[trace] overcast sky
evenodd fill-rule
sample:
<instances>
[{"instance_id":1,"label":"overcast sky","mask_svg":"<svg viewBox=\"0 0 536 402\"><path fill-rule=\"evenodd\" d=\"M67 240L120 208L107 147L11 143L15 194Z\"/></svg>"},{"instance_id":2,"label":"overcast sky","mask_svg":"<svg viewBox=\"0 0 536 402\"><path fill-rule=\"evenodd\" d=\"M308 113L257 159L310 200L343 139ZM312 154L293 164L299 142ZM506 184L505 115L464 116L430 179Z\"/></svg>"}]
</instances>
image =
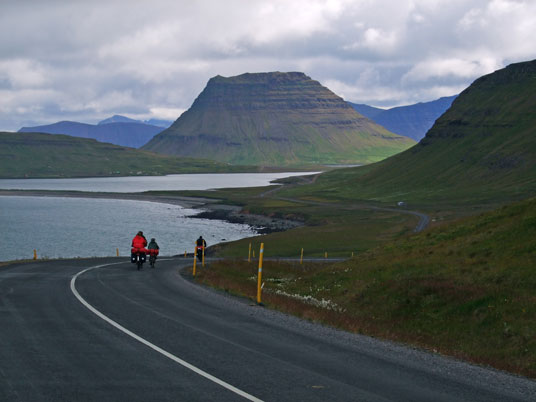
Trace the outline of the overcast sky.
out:
<instances>
[{"instance_id":1,"label":"overcast sky","mask_svg":"<svg viewBox=\"0 0 536 402\"><path fill-rule=\"evenodd\" d=\"M114 114L120 114L139 119L160 118L174 120L189 107L211 77L217 75L232 76L247 72L302 71L348 101L382 107L389 107L431 100L459 93L477 78L512 63L536 59L536 0L198 0L104 1L0 0L0 130L16 131L21 127L67 120L95 123Z\"/></svg>"}]
</instances>

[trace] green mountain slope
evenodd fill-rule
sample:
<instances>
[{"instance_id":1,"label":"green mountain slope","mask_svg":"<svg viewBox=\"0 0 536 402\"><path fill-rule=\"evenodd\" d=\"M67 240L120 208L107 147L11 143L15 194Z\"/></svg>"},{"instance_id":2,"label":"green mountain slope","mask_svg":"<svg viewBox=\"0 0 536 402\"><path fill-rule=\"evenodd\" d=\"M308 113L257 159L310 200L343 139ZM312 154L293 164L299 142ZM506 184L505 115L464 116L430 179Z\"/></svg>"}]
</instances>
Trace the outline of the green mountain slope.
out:
<instances>
[{"instance_id":1,"label":"green mountain slope","mask_svg":"<svg viewBox=\"0 0 536 402\"><path fill-rule=\"evenodd\" d=\"M101 143L96 140L59 135L36 133L22 133L0 132L0 178L38 177L65 177L88 176L133 175L141 174L150 175L177 173L212 172L235 169L213 161L171 157L119 146L107 143Z\"/></svg>"},{"instance_id":2,"label":"green mountain slope","mask_svg":"<svg viewBox=\"0 0 536 402\"><path fill-rule=\"evenodd\" d=\"M393 134L359 114L341 98L302 73L274 73L246 74L228 78L218 76L210 79L206 87L193 104L171 127L154 137L143 149L166 154L197 157L204 157L235 164L249 164L273 166L330 163L368 163L380 160L410 147L414 142L410 139Z\"/></svg>"},{"instance_id":3,"label":"green mountain slope","mask_svg":"<svg viewBox=\"0 0 536 402\"><path fill-rule=\"evenodd\" d=\"M479 78L456 99L449 110L439 118L419 144L404 152L373 165L328 173L320 177L315 187L308 190L319 196L331 196L337 198L365 198L386 201L408 200L441 202L455 199L473 202L495 199L517 199L536 194L536 95L536 60L511 65L503 69Z\"/></svg>"}]
</instances>

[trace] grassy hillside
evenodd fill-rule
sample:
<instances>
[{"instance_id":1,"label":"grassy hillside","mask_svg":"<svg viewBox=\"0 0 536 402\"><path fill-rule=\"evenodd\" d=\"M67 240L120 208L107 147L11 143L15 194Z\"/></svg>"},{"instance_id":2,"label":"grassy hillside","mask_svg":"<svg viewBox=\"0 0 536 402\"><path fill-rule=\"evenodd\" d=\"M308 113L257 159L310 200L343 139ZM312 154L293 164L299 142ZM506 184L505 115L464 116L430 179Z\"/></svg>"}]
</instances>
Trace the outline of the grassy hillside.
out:
<instances>
[{"instance_id":1,"label":"grassy hillside","mask_svg":"<svg viewBox=\"0 0 536 402\"><path fill-rule=\"evenodd\" d=\"M50 177L102 176L121 175L156 175L176 173L212 172L229 171L242 171L246 168L235 168L212 161L164 156L131 148L122 147L89 139L72 137L64 135L57 135L37 133L22 133L0 132L0 178Z\"/></svg>"},{"instance_id":2,"label":"grassy hillside","mask_svg":"<svg viewBox=\"0 0 536 402\"><path fill-rule=\"evenodd\" d=\"M530 376L536 377L536 300L534 292L536 288L536 198L516 204L503 207L496 211L469 218L365 252L350 260L330 266L287 263L265 262L263 269L264 292L263 301L268 306L348 330L414 344L451 355ZM198 281L255 299L257 262L227 261L211 264L206 270L200 269ZM270 243L265 243L266 249L274 246Z\"/></svg>"},{"instance_id":3,"label":"grassy hillside","mask_svg":"<svg viewBox=\"0 0 536 402\"><path fill-rule=\"evenodd\" d=\"M519 199L536 194L536 96L536 60L512 65L477 80L456 99L449 110L439 118L421 142L408 150L376 164L358 168L334 171L321 176L315 185L306 190L302 188L290 194L322 198L349 199L368 199L391 202L402 200L431 204L459 203L472 204L492 200L507 201L511 199Z\"/></svg>"},{"instance_id":4,"label":"grassy hillside","mask_svg":"<svg viewBox=\"0 0 536 402\"><path fill-rule=\"evenodd\" d=\"M206 156L222 162L270 166L297 166L311 164L366 163L378 161L414 145L414 140L396 135L359 114L338 96L302 73L273 73L246 74L227 78L219 76L212 78L189 110L182 114L170 128L157 135L143 149L167 154L199 157Z\"/></svg>"}]
</instances>

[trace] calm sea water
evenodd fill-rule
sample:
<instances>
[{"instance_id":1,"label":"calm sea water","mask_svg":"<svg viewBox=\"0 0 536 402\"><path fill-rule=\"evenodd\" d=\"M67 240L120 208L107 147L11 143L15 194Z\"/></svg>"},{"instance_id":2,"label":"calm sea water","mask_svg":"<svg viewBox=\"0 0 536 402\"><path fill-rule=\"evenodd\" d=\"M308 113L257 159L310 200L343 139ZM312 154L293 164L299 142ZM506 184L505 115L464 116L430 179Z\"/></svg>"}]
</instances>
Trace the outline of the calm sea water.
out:
<instances>
[{"instance_id":1,"label":"calm sea water","mask_svg":"<svg viewBox=\"0 0 536 402\"><path fill-rule=\"evenodd\" d=\"M219 188L230 188L264 186L268 185L272 181L280 178L314 173L295 173L244 173L222 174L187 174L159 176L116 177L96 178L50 179L0 179L0 189L41 190L63 190L117 192L140 192L154 190L201 190Z\"/></svg>"},{"instance_id":2,"label":"calm sea water","mask_svg":"<svg viewBox=\"0 0 536 402\"><path fill-rule=\"evenodd\" d=\"M129 255L131 239L139 230L143 231L148 239L155 237L161 249L161 255L173 255L193 251L195 241L201 234L209 245L256 235L255 230L247 225L233 224L222 221L196 219L188 217L199 211L172 205L141 201L69 198L63 197L30 197L0 196L0 222L6 241L3 245L0 261L32 258L34 248L40 257L58 258L77 257L112 256L119 249L121 255ZM151 190L179 190L263 186L278 178L300 175L304 173L261 174L203 174L133 177L66 179L38 179L0 180L0 189L102 191L107 192L139 192Z\"/></svg>"},{"instance_id":3,"label":"calm sea water","mask_svg":"<svg viewBox=\"0 0 536 402\"><path fill-rule=\"evenodd\" d=\"M2 227L4 241L0 261L32 258L35 248L39 258L114 256L118 247L121 256L129 255L131 241L137 231L142 230L148 239L155 237L161 249L161 255L172 255L184 253L184 251L193 252L195 240L201 235L205 238L209 246L213 244L252 236L257 233L247 225L233 224L221 221L188 218L199 211L172 205L140 201L49 197L36 197L0 196L0 223Z\"/></svg>"}]
</instances>

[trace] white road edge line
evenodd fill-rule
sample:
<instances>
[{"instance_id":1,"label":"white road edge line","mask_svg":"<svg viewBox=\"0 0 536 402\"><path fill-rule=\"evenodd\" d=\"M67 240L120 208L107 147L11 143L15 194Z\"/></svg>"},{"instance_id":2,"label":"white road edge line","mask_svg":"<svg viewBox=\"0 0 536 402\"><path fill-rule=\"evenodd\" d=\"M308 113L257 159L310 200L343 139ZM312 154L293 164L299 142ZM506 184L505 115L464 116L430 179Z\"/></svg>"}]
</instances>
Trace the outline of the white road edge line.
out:
<instances>
[{"instance_id":1,"label":"white road edge line","mask_svg":"<svg viewBox=\"0 0 536 402\"><path fill-rule=\"evenodd\" d=\"M76 279L87 271L112 265L124 264L124 262L119 263L107 264L90 267L79 272L72 277L70 284L71 291L82 304L97 316L136 340L174 361L196 373L225 388L251 401L259 402L263 402L263 401L235 387L200 369L172 354L148 341L122 326L99 311L91 305L80 295L76 289Z\"/></svg>"}]
</instances>

